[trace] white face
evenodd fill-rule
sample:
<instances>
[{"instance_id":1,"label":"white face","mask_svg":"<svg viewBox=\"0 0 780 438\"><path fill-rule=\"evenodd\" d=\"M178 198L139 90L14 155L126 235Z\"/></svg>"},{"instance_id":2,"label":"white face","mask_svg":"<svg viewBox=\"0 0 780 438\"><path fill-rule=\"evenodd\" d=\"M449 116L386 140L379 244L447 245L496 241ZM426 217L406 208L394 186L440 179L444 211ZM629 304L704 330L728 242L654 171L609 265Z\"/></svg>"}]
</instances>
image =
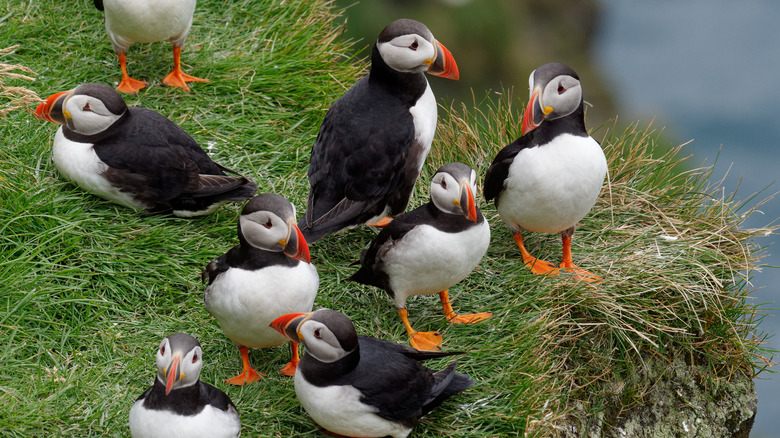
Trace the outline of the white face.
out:
<instances>
[{"instance_id":1,"label":"white face","mask_svg":"<svg viewBox=\"0 0 780 438\"><path fill-rule=\"evenodd\" d=\"M88 135L93 135L103 131L109 127L119 119L122 115L117 115L110 112L102 101L94 97L86 95L78 94L66 98L63 107L63 113L68 127L79 134Z\"/></svg>"},{"instance_id":2,"label":"white face","mask_svg":"<svg viewBox=\"0 0 780 438\"><path fill-rule=\"evenodd\" d=\"M320 361L328 363L335 362L348 354L341 346L337 338L327 326L318 321L307 319L298 326L298 335L301 339L308 353Z\"/></svg>"},{"instance_id":3,"label":"white face","mask_svg":"<svg viewBox=\"0 0 780 438\"><path fill-rule=\"evenodd\" d=\"M395 38L387 42L377 43L377 48L382 58L388 66L400 72L415 73L426 72L435 59L436 55L436 48L433 41L429 41L417 34L407 34Z\"/></svg>"},{"instance_id":4,"label":"white face","mask_svg":"<svg viewBox=\"0 0 780 438\"><path fill-rule=\"evenodd\" d=\"M453 214L464 215L462 203L465 187L462 185L467 185L471 191L472 197L476 192L476 173L472 168L468 181L457 181L450 173L444 172L439 172L434 175L431 184L431 198L437 208L445 212Z\"/></svg>"},{"instance_id":5,"label":"white face","mask_svg":"<svg viewBox=\"0 0 780 438\"><path fill-rule=\"evenodd\" d=\"M582 91L580 81L569 75L559 75L546 84L540 96L540 106L543 110L548 107L553 111L546 115L544 119L551 120L569 115L578 108L582 97Z\"/></svg>"},{"instance_id":6,"label":"white face","mask_svg":"<svg viewBox=\"0 0 780 438\"><path fill-rule=\"evenodd\" d=\"M156 362L158 370L158 379L165 385L167 382L169 372L177 373L174 377L174 383L172 389L189 386L197 382L203 365L202 358L202 351L200 346L196 346L187 352L181 352L175 351L171 346L169 339L165 337L162 341L157 351ZM177 369L172 369L175 362Z\"/></svg>"},{"instance_id":7,"label":"white face","mask_svg":"<svg viewBox=\"0 0 780 438\"><path fill-rule=\"evenodd\" d=\"M260 249L279 252L283 250L290 233L290 226L277 215L268 211L258 211L247 215L242 215L239 219L241 230L248 243Z\"/></svg>"}]
</instances>

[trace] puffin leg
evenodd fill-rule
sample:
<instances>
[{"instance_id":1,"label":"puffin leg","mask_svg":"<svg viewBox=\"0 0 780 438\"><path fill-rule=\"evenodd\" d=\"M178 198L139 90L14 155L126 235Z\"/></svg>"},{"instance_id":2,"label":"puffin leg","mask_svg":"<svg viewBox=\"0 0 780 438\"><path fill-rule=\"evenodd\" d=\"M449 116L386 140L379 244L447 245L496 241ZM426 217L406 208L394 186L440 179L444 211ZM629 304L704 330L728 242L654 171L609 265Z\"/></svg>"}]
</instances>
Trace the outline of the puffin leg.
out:
<instances>
[{"instance_id":1,"label":"puffin leg","mask_svg":"<svg viewBox=\"0 0 780 438\"><path fill-rule=\"evenodd\" d=\"M122 74L122 78L116 89L121 92L132 94L137 94L142 89L149 84L147 82L134 79L129 76L126 66L126 55L123 51L122 53L117 54Z\"/></svg>"},{"instance_id":2,"label":"puffin leg","mask_svg":"<svg viewBox=\"0 0 780 438\"><path fill-rule=\"evenodd\" d=\"M563 254L562 261L559 267L567 272L573 273L575 279L588 282L601 280L603 278L581 268L576 265L573 262L571 251L571 243L574 229L573 227L561 233L563 248Z\"/></svg>"},{"instance_id":3,"label":"puffin leg","mask_svg":"<svg viewBox=\"0 0 780 438\"><path fill-rule=\"evenodd\" d=\"M558 269L553 264L536 258L530 255L530 254L525 248L523 244L521 232L518 231L512 235L520 250L524 264L530 269L532 273L540 275L549 275L553 276L558 274Z\"/></svg>"},{"instance_id":4,"label":"puffin leg","mask_svg":"<svg viewBox=\"0 0 780 438\"><path fill-rule=\"evenodd\" d=\"M190 90L186 83L189 82L209 82L209 79L202 79L184 73L181 68L180 56L181 56L181 46L173 46L174 62L174 69L162 80L163 84L169 86L180 87L186 91Z\"/></svg>"},{"instance_id":5,"label":"puffin leg","mask_svg":"<svg viewBox=\"0 0 780 438\"><path fill-rule=\"evenodd\" d=\"M446 320L453 324L473 324L489 318L492 316L492 312L484 312L472 314L463 314L459 315L455 313L451 305L448 294L448 290L442 290L439 294Z\"/></svg>"},{"instance_id":6,"label":"puffin leg","mask_svg":"<svg viewBox=\"0 0 780 438\"><path fill-rule=\"evenodd\" d=\"M243 369L239 375L226 380L225 383L239 386L256 381L261 379L261 377L266 375L258 372L251 367L248 356L248 348L244 346L239 346L239 351L242 357Z\"/></svg>"},{"instance_id":7,"label":"puffin leg","mask_svg":"<svg viewBox=\"0 0 780 438\"><path fill-rule=\"evenodd\" d=\"M405 327L410 338L409 342L415 349L427 351L439 350L443 340L441 333L435 331L431 332L418 332L412 328L408 320L408 313L406 308L399 308L398 313Z\"/></svg>"},{"instance_id":8,"label":"puffin leg","mask_svg":"<svg viewBox=\"0 0 780 438\"><path fill-rule=\"evenodd\" d=\"M384 216L380 218L372 221L367 221L364 225L381 228L387 226L393 219L392 217L388 216Z\"/></svg>"},{"instance_id":9,"label":"puffin leg","mask_svg":"<svg viewBox=\"0 0 780 438\"><path fill-rule=\"evenodd\" d=\"M298 343L290 342L291 346L292 356L291 361L278 372L283 375L291 377L294 376L300 359L299 354Z\"/></svg>"}]
</instances>

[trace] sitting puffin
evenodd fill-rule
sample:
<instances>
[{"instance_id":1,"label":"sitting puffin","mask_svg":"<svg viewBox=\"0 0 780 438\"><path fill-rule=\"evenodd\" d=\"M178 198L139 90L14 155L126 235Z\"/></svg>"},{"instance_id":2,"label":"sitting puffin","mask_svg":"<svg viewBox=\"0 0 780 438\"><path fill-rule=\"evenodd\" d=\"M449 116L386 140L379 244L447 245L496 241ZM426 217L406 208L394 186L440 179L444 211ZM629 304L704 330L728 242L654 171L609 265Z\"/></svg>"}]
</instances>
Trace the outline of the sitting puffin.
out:
<instances>
[{"instance_id":1,"label":"sitting puffin","mask_svg":"<svg viewBox=\"0 0 780 438\"><path fill-rule=\"evenodd\" d=\"M136 209L157 213L171 213L182 218L209 214L226 201L245 201L256 192L257 186L246 178L214 162L186 132L165 117L153 111L138 107L128 107L116 90L104 84L86 83L71 90L51 95L36 108L36 116L41 119L62 125L57 132L53 144L53 161L62 175L87 191L108 200ZM226 176L226 171L237 176Z\"/></svg>"},{"instance_id":2,"label":"sitting puffin","mask_svg":"<svg viewBox=\"0 0 780 438\"><path fill-rule=\"evenodd\" d=\"M582 89L578 75L568 66L558 63L548 63L532 72L529 79L530 99L523 118L522 136L499 152L487 172L483 191L487 200L494 199L499 214L510 230L521 252L524 263L536 274L556 275L559 269L552 264L532 257L523 246L521 228L536 232L560 233L563 241L563 257L560 268L573 272L578 279L592 281L601 278L577 267L573 262L571 254L571 241L575 226L590 210L596 201L607 172L607 162L599 143L590 136L585 128Z\"/></svg>"},{"instance_id":3,"label":"sitting puffin","mask_svg":"<svg viewBox=\"0 0 780 438\"><path fill-rule=\"evenodd\" d=\"M339 230L362 223L381 227L406 209L416 180L430 148L437 122L437 104L424 72L451 79L459 79L458 69L452 55L432 34L424 24L410 19L400 19L391 23L382 31L373 47L369 74L358 82L331 106L322 123L312 151L308 172L310 187L306 211L298 225L310 243Z\"/></svg>"},{"instance_id":4,"label":"sitting puffin","mask_svg":"<svg viewBox=\"0 0 780 438\"><path fill-rule=\"evenodd\" d=\"M384 289L394 300L413 347L422 350L438 349L443 337L437 332L417 332L410 325L406 308L407 298L412 295L439 293L445 316L451 323L476 323L493 315L489 312L467 315L456 315L449 302L448 289L468 276L487 251L490 239L489 224L476 206L473 195L476 191L476 172L470 167L461 163L449 163L438 169L431 182L431 200L427 204L397 217L384 228L372 242L362 257L362 267L352 276L350 280Z\"/></svg>"},{"instance_id":5,"label":"sitting puffin","mask_svg":"<svg viewBox=\"0 0 780 438\"><path fill-rule=\"evenodd\" d=\"M261 379L260 374L250 366L247 348L263 348L282 344L288 340L269 327L270 322L282 314L311 311L317 293L319 278L315 267L310 264L309 250L305 239L296 225L295 208L287 199L274 194L261 194L248 201L239 217L238 230L239 244L207 265L202 277L209 280L204 295L205 308L217 319L225 335L238 345L243 364L242 373L225 381L238 386ZM292 360L279 373L292 377L299 359L297 342L292 342Z\"/></svg>"},{"instance_id":6,"label":"sitting puffin","mask_svg":"<svg viewBox=\"0 0 780 438\"><path fill-rule=\"evenodd\" d=\"M456 373L456 361L441 371L433 371L422 365L420 361L461 353L457 352L433 352L421 351L377 338L358 336L352 323L344 314L328 309L321 309L311 313L295 313L281 316L272 323L272 327L295 342L302 342L306 348L294 378L296 395L305 410L319 426L331 433L356 437L406 437L421 418L448 398L472 386L474 382L467 375Z\"/></svg>"},{"instance_id":7,"label":"sitting puffin","mask_svg":"<svg viewBox=\"0 0 780 438\"><path fill-rule=\"evenodd\" d=\"M133 404L129 413L129 423L132 438L164 438L173 437L234 438L240 436L241 426L238 412L228 396L220 390L199 380L202 365L202 348L196 339L186 333L175 333L163 339L157 351L157 376L152 387L146 390Z\"/></svg>"},{"instance_id":8,"label":"sitting puffin","mask_svg":"<svg viewBox=\"0 0 780 438\"><path fill-rule=\"evenodd\" d=\"M180 60L181 50L191 27L196 0L94 0L95 7L105 13L105 27L118 58L123 76L117 90L122 92L135 94L147 85L147 82L130 78L126 66L126 52L132 43L147 43L168 40L173 46L174 68L163 80L164 85L180 87L189 92L188 82L208 82L208 79L201 79L183 73Z\"/></svg>"}]
</instances>

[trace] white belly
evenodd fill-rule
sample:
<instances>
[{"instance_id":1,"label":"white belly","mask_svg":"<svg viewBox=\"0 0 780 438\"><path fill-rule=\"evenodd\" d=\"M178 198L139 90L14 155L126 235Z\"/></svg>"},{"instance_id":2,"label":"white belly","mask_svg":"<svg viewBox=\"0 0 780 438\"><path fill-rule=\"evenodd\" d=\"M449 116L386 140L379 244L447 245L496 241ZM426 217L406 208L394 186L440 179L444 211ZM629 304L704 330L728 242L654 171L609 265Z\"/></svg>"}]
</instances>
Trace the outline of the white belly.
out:
<instances>
[{"instance_id":1,"label":"white belly","mask_svg":"<svg viewBox=\"0 0 780 438\"><path fill-rule=\"evenodd\" d=\"M196 0L104 0L106 29L116 50L124 51L134 42L145 43L168 40L177 45L183 44L192 23L193 14L196 4Z\"/></svg>"},{"instance_id":2,"label":"white belly","mask_svg":"<svg viewBox=\"0 0 780 438\"><path fill-rule=\"evenodd\" d=\"M374 413L378 410L372 406L360 402L360 392L352 386L340 386L320 387L312 385L305 380L300 372L296 372L294 379L296 395L301 404L312 419L319 425L329 431L341 435L353 437L378 437L391 436L395 438L407 437L411 429L379 417Z\"/></svg>"},{"instance_id":3,"label":"white belly","mask_svg":"<svg viewBox=\"0 0 780 438\"><path fill-rule=\"evenodd\" d=\"M527 148L518 153L511 165L504 189L499 196L498 211L502 218L512 230L521 227L531 231L551 233L563 231L576 225L590 210L595 203L604 181L607 169L606 159L599 144L591 138L570 135L566 134L558 137L551 143L542 147Z\"/></svg>"},{"instance_id":4,"label":"white belly","mask_svg":"<svg viewBox=\"0 0 780 438\"><path fill-rule=\"evenodd\" d=\"M218 321L226 336L239 345L254 348L263 348L282 344L288 340L269 326L274 319L288 313L311 312L319 284L319 278L314 265L300 262L296 267L269 267L256 271L231 268L219 275L211 285L207 287L204 296L205 307Z\"/></svg>"},{"instance_id":5,"label":"white belly","mask_svg":"<svg viewBox=\"0 0 780 438\"><path fill-rule=\"evenodd\" d=\"M479 263L486 252L490 241L490 228L486 219L481 225L460 233L445 233L427 225L419 226L405 235L385 256L385 269L390 279L390 284L395 294L395 302L398 307L404 307L408 296L413 295L434 294L449 288L464 279Z\"/></svg>"},{"instance_id":6,"label":"white belly","mask_svg":"<svg viewBox=\"0 0 780 438\"><path fill-rule=\"evenodd\" d=\"M237 411L232 410L224 411L207 405L198 415L188 416L176 415L169 411L148 410L142 406L143 401L139 400L134 403L129 413L129 425L132 438L235 438L240 436L240 422Z\"/></svg>"},{"instance_id":7,"label":"white belly","mask_svg":"<svg viewBox=\"0 0 780 438\"><path fill-rule=\"evenodd\" d=\"M53 144L53 161L59 172L66 178L88 192L114 202L136 209L145 209L145 205L135 201L131 195L120 191L110 184L102 175L109 167L101 161L93 149L92 144L75 142L67 139L63 133L61 126L57 131Z\"/></svg>"},{"instance_id":8,"label":"white belly","mask_svg":"<svg viewBox=\"0 0 780 438\"><path fill-rule=\"evenodd\" d=\"M437 122L437 106L434 95L428 84L424 93L410 110L413 117L415 130L415 138L424 148L417 166L418 173L422 168L423 164L429 152L435 133Z\"/></svg>"}]
</instances>

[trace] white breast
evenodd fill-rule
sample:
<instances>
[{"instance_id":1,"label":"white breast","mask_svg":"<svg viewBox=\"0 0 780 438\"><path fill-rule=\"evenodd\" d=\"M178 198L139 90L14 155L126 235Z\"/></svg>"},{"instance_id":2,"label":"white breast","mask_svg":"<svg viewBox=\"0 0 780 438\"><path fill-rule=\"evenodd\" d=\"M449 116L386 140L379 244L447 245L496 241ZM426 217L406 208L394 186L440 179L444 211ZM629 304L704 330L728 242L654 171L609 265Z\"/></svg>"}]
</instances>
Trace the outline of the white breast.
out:
<instances>
[{"instance_id":1,"label":"white breast","mask_svg":"<svg viewBox=\"0 0 780 438\"><path fill-rule=\"evenodd\" d=\"M226 336L239 345L255 348L263 348L282 344L288 340L269 326L274 319L288 313L311 312L319 284L319 278L314 265L300 262L296 267L273 266L253 271L235 268L231 268L218 276L206 290L204 296L205 307L218 321Z\"/></svg>"},{"instance_id":2,"label":"white breast","mask_svg":"<svg viewBox=\"0 0 780 438\"><path fill-rule=\"evenodd\" d=\"M145 43L169 40L176 45L182 45L191 27L196 0L104 0L106 28L115 50L125 51L133 42Z\"/></svg>"},{"instance_id":3,"label":"white breast","mask_svg":"<svg viewBox=\"0 0 780 438\"><path fill-rule=\"evenodd\" d=\"M426 90L413 107L410 108L410 113L412 114L415 128L415 138L424 148L417 166L418 173L422 168L422 166L430 150L431 144L434 137L437 123L437 105L432 91L429 85L426 84Z\"/></svg>"},{"instance_id":4,"label":"white breast","mask_svg":"<svg viewBox=\"0 0 780 438\"><path fill-rule=\"evenodd\" d=\"M53 160L56 167L63 176L88 192L117 203L136 209L143 209L147 207L136 201L130 194L120 191L109 183L102 175L109 167L101 161L95 152L92 144L75 142L67 139L63 133L61 126L57 131L53 144Z\"/></svg>"},{"instance_id":5,"label":"white breast","mask_svg":"<svg viewBox=\"0 0 780 438\"><path fill-rule=\"evenodd\" d=\"M198 414L191 416L176 415L170 411L162 411L146 409L143 405L143 400L138 400L132 406L129 415L129 424L132 438L234 438L241 436L239 415L235 409L224 411L208 405Z\"/></svg>"},{"instance_id":6,"label":"white breast","mask_svg":"<svg viewBox=\"0 0 780 438\"><path fill-rule=\"evenodd\" d=\"M557 137L550 143L543 146L524 149L515 157L510 167L504 189L499 196L498 212L510 228L522 227L531 231L551 233L563 231L576 225L590 210L595 203L604 181L607 169L606 159L599 144L593 138L565 134Z\"/></svg>"},{"instance_id":7,"label":"white breast","mask_svg":"<svg viewBox=\"0 0 780 438\"><path fill-rule=\"evenodd\" d=\"M301 404L312 419L319 425L329 431L341 435L355 437L376 437L391 436L395 438L402 438L408 436L412 429L376 416L377 409L360 401L361 394L356 388L347 385L320 387L313 385L306 381L299 370L295 375L294 379L296 395Z\"/></svg>"},{"instance_id":8,"label":"white breast","mask_svg":"<svg viewBox=\"0 0 780 438\"><path fill-rule=\"evenodd\" d=\"M385 269L390 279L390 284L395 294L395 302L398 307L405 307L406 298L411 295L434 294L449 288L462 280L471 273L487 251L490 239L490 228L486 219L481 225L472 227L460 233L444 233L429 225L421 225L406 234L385 256Z\"/></svg>"}]
</instances>

